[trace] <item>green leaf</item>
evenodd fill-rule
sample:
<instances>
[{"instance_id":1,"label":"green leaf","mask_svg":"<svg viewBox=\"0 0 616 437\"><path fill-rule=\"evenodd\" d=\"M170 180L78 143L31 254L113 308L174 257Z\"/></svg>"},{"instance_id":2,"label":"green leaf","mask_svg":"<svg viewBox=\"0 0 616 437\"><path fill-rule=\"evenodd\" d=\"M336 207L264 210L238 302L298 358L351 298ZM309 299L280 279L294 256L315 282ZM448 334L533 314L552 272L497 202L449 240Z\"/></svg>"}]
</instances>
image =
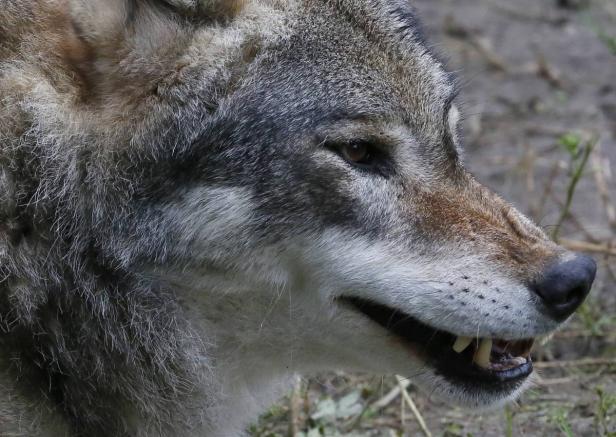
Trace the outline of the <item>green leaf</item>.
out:
<instances>
[{"instance_id":1,"label":"green leaf","mask_svg":"<svg viewBox=\"0 0 616 437\"><path fill-rule=\"evenodd\" d=\"M328 398L318 402L315 413L312 414L311 417L315 421L323 419L332 419L336 417L336 413L337 407L336 403L332 398Z\"/></svg>"},{"instance_id":2,"label":"green leaf","mask_svg":"<svg viewBox=\"0 0 616 437\"><path fill-rule=\"evenodd\" d=\"M338 406L336 414L337 418L348 418L356 415L361 413L363 409L361 402L360 403L361 394L359 390L355 390L342 398L338 402Z\"/></svg>"},{"instance_id":3,"label":"green leaf","mask_svg":"<svg viewBox=\"0 0 616 437\"><path fill-rule=\"evenodd\" d=\"M559 137L558 144L573 157L574 157L578 154L579 148L581 142L581 138L577 134L571 133L567 133Z\"/></svg>"}]
</instances>

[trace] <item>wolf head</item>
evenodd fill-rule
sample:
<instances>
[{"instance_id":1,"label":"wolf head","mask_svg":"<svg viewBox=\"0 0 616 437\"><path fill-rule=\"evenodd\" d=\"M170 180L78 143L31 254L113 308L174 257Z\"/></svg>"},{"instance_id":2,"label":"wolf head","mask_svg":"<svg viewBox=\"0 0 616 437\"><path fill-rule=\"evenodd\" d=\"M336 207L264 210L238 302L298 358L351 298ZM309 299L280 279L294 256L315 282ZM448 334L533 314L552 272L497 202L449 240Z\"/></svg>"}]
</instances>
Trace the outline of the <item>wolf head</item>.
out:
<instances>
[{"instance_id":1,"label":"wolf head","mask_svg":"<svg viewBox=\"0 0 616 437\"><path fill-rule=\"evenodd\" d=\"M340 367L413 376L420 385L455 402L475 406L498 404L517 395L532 370L527 350L533 337L549 333L581 303L594 277L594 262L560 249L518 211L476 182L462 166L462 146L458 132L454 81L427 48L407 2L343 2L303 3L285 16L285 33L263 42L230 93L221 98L213 115L187 149L185 169L195 184L178 188L185 195L171 206L170 216L176 225L184 260L190 259L192 279L198 287L200 277L211 271L231 276L230 290L242 282L236 317L252 319L244 328L262 331L266 325L276 334L251 339L271 353L269 343L277 343L285 366L310 369ZM203 291L201 307L209 306L212 298ZM262 317L251 318L252 304ZM476 345L463 347L476 338Z\"/></svg>"},{"instance_id":2,"label":"wolf head","mask_svg":"<svg viewBox=\"0 0 616 437\"><path fill-rule=\"evenodd\" d=\"M47 60L45 76L16 50L5 50L3 89L21 115L4 118L31 161L6 150L4 159L35 163L24 192L38 228L67 252L74 278L109 269L173 291L174 317L182 319L208 343L212 367L230 380L245 379L252 388L279 374L337 368L410 376L420 386L452 402L475 407L501 404L520 393L533 369L528 353L533 338L553 331L575 310L589 291L595 272L594 261L555 245L521 213L474 180L464 167L454 79L427 47L410 4L402 0L260 1L238 3L138 1L74 2L47 4L44 16L66 18L51 38L39 42L58 57ZM25 38L39 38L38 24L28 23ZM10 72L20 68L21 78L10 82Z\"/></svg>"}]
</instances>

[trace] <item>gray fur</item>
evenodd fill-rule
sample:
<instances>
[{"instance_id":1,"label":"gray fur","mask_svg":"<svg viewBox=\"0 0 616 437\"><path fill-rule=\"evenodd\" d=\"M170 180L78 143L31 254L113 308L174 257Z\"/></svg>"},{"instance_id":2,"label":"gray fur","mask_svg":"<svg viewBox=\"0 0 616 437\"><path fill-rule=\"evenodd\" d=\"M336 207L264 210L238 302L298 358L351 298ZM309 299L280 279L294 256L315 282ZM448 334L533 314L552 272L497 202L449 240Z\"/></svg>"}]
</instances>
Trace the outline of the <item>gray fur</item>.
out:
<instances>
[{"instance_id":1,"label":"gray fur","mask_svg":"<svg viewBox=\"0 0 616 437\"><path fill-rule=\"evenodd\" d=\"M291 372L338 367L389 372L406 370L391 366L372 369L355 349L336 354L321 338L320 323L364 328L366 323L337 309L333 301L339 293L381 287L376 277L350 281L342 273L361 278L352 258L333 273L326 269L345 258L325 250L339 238L352 250L379 247L398 261L371 259L366 264L382 263L384 273L412 265L422 272L446 257L446 249L476 254L446 273L477 271L477 281L487 274L480 265L509 272L502 280L517 284L508 301L528 306L528 291L521 285L561 251L511 207L474 182L463 169L446 114L455 84L423 42L411 7L402 0L361 0L251 1L233 6L217 2L116 0L93 3L83 1L11 0L0 15L0 359L0 434L49 436L234 435L277 394ZM374 173L355 170L327 147L348 140L352 134L391 138L393 161ZM529 308L529 323L502 334L510 337L547 332L556 325ZM430 207L434 192L466 212ZM330 339L348 342L354 329L342 330ZM378 331L365 339L366 346L385 342ZM468 395L469 404L485 404L478 395ZM311 287L321 290L318 299L306 297ZM400 352L387 352L397 364Z\"/></svg>"}]
</instances>

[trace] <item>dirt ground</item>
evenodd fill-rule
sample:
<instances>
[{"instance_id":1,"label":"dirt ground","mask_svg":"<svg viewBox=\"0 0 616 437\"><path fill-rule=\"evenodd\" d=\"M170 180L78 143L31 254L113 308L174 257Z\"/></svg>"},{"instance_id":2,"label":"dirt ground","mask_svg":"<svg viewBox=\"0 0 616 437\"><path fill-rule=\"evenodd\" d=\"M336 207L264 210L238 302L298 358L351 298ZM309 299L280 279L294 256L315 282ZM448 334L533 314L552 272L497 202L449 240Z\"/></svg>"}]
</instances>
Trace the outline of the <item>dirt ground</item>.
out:
<instances>
[{"instance_id":1,"label":"dirt ground","mask_svg":"<svg viewBox=\"0 0 616 437\"><path fill-rule=\"evenodd\" d=\"M587 250L599 263L598 277L590 297L566 328L534 353L535 366L540 376L539 383L516 404L502 410L479 414L446 406L410 385L401 396L396 377L334 374L298 380L295 391L270 410L250 432L255 436L426 436L616 436L616 0L415 0L429 40L461 79L462 89L458 101L465 113L466 164L481 181L503 195L536 220L549 233L557 232L561 243L575 250ZM417 415L411 409L406 393L416 407ZM423 431L417 416L422 417L426 424ZM582 177L574 187L576 172ZM569 207L568 192L572 195Z\"/></svg>"}]
</instances>

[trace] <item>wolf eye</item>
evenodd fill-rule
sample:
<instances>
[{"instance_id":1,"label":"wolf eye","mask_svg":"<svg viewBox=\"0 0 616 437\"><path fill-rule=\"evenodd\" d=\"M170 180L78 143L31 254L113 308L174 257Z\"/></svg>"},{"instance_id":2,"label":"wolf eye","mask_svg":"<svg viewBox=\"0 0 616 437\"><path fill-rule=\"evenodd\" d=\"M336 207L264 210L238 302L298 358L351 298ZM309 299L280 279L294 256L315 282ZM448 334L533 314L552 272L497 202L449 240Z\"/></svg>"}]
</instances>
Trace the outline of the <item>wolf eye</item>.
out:
<instances>
[{"instance_id":1,"label":"wolf eye","mask_svg":"<svg viewBox=\"0 0 616 437\"><path fill-rule=\"evenodd\" d=\"M341 153L344 158L348 161L352 163L361 164L366 164L370 163L372 156L370 148L367 143L359 141L353 141L346 144L341 147Z\"/></svg>"},{"instance_id":2,"label":"wolf eye","mask_svg":"<svg viewBox=\"0 0 616 437\"><path fill-rule=\"evenodd\" d=\"M389 177L394 172L394 166L390 156L385 149L386 146L367 140L355 139L344 141L323 142L324 147L330 151L336 154L349 164L356 170L369 173L378 174L385 177Z\"/></svg>"}]
</instances>

